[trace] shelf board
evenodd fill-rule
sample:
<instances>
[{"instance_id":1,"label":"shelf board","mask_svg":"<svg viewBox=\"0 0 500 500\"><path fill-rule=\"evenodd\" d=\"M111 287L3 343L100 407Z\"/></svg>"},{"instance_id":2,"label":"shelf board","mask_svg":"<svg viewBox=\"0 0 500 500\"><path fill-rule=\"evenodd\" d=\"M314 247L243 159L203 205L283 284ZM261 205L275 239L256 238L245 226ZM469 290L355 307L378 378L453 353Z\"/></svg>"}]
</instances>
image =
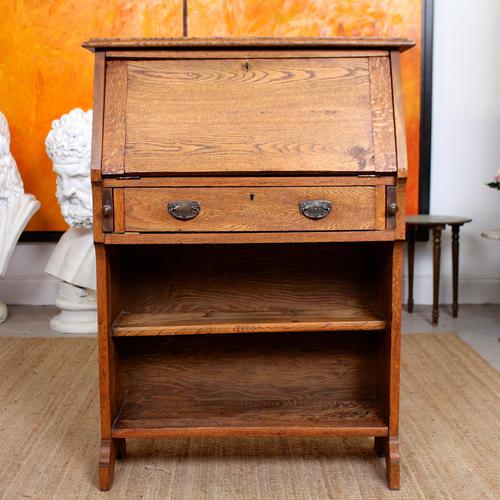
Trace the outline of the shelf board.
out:
<instances>
[{"instance_id":1,"label":"shelf board","mask_svg":"<svg viewBox=\"0 0 500 500\"><path fill-rule=\"evenodd\" d=\"M304 332L355 331L382 330L386 328L386 322L378 312L367 309L345 307L340 311L330 312L299 311L250 313L246 312L218 313L205 313L195 312L187 314L171 313L122 313L117 319L113 328L113 336L152 336L175 335L210 334L252 333L263 332Z\"/></svg>"},{"instance_id":2,"label":"shelf board","mask_svg":"<svg viewBox=\"0 0 500 500\"><path fill-rule=\"evenodd\" d=\"M375 400L314 401L282 400L263 400L236 400L178 401L170 406L150 406L146 404L125 402L112 428L112 436L118 438L191 437L242 436L388 436L388 428L381 411L379 402Z\"/></svg>"}]
</instances>

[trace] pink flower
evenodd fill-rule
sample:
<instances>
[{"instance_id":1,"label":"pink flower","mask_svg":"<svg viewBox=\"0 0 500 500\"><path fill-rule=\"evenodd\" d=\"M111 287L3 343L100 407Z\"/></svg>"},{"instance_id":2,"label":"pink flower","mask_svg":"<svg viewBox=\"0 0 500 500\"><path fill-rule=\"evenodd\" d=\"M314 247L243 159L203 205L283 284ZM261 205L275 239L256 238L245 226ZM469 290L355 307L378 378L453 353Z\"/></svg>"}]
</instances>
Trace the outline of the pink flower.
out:
<instances>
[{"instance_id":1,"label":"pink flower","mask_svg":"<svg viewBox=\"0 0 500 500\"><path fill-rule=\"evenodd\" d=\"M500 170L498 170L495 176L495 180L496 182L500 182Z\"/></svg>"}]
</instances>

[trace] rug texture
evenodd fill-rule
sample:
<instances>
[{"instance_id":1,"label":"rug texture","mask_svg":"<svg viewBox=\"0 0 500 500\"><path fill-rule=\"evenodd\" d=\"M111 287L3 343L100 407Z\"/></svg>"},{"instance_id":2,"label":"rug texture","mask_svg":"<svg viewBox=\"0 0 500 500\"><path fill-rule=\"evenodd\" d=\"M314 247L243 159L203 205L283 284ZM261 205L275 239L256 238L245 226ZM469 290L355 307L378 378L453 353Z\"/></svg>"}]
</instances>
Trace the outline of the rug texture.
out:
<instances>
[{"instance_id":1,"label":"rug texture","mask_svg":"<svg viewBox=\"0 0 500 500\"><path fill-rule=\"evenodd\" d=\"M402 463L400 492L386 490L384 461L374 455L372 440L368 438L307 438L183 439L148 441L128 441L128 459L117 464L114 486L109 493L100 493L97 488L98 433L97 355L95 339L53 339L0 338L0 498L69 499L97 498L118 499L288 499L464 499L500 499L500 375L453 334L412 334L403 336L400 439Z\"/></svg>"}]
</instances>

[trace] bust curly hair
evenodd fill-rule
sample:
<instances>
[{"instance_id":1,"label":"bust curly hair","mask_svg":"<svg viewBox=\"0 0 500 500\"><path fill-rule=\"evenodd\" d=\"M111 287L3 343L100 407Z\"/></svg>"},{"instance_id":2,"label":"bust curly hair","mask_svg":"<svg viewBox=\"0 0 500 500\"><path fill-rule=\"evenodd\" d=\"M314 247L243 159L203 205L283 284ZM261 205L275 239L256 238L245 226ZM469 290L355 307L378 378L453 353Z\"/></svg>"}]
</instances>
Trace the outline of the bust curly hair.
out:
<instances>
[{"instance_id":1,"label":"bust curly hair","mask_svg":"<svg viewBox=\"0 0 500 500\"><path fill-rule=\"evenodd\" d=\"M15 160L10 151L10 133L8 123L6 118L0 111L0 202L7 202L12 199L16 198L24 193L23 183L18 170Z\"/></svg>"},{"instance_id":2,"label":"bust curly hair","mask_svg":"<svg viewBox=\"0 0 500 500\"><path fill-rule=\"evenodd\" d=\"M52 121L52 127L45 140L46 152L53 162L66 162L72 159L76 160L90 158L91 151L92 129L92 109L85 112L81 109L77 108L72 110L68 113L61 116L61 118Z\"/></svg>"}]
</instances>

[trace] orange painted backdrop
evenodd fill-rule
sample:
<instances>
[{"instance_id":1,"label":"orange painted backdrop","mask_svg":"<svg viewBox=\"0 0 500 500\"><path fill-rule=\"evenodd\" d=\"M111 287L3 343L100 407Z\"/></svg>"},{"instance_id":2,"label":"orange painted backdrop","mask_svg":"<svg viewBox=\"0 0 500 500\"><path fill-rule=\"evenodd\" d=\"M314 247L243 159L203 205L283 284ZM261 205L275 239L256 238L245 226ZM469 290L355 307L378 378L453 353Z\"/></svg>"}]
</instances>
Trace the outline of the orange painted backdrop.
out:
<instances>
[{"instance_id":1,"label":"orange painted backdrop","mask_svg":"<svg viewBox=\"0 0 500 500\"><path fill-rule=\"evenodd\" d=\"M180 36L182 31L182 0L106 0L0 0L0 45L3 49L0 61L0 109L7 117L11 130L12 149L25 183L26 190L36 195L43 207L29 225L28 230L64 230L66 226L60 214L55 195L55 177L43 146L52 120L75 107L90 108L92 104L93 56L79 47L81 42L91 37L166 36ZM194 36L270 35L275 36L391 36L406 37L420 42L421 26L421 0L189 0L189 35ZM416 212L418 204L419 121L420 105L420 44L402 56L402 65L410 167L408 194L410 212Z\"/></svg>"}]
</instances>

